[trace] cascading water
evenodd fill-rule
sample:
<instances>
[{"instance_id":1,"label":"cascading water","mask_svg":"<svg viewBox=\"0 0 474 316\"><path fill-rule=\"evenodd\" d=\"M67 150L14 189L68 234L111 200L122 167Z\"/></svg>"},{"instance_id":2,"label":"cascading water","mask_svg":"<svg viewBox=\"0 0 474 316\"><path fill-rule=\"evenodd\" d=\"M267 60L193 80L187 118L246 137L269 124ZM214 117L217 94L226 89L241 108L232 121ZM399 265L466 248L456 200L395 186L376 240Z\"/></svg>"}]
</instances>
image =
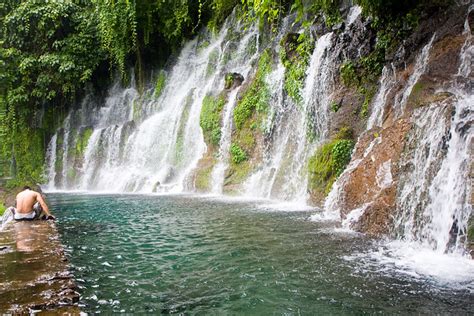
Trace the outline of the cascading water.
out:
<instances>
[{"instance_id":1,"label":"cascading water","mask_svg":"<svg viewBox=\"0 0 474 316\"><path fill-rule=\"evenodd\" d=\"M384 107L387 101L388 94L396 83L396 71L394 68L393 63L390 67L385 66L382 71L382 76L380 82L380 87L377 93L371 106L371 114L368 120L367 125L367 130L368 130L376 126L381 126L382 124Z\"/></svg>"},{"instance_id":2,"label":"cascading water","mask_svg":"<svg viewBox=\"0 0 474 316\"><path fill-rule=\"evenodd\" d=\"M307 176L304 171L309 157L317 146L317 142L311 142L308 138L309 131L307 127L311 127L320 140L324 140L328 131L328 92L331 86L334 66L332 56L328 51L332 43L332 33L328 33L317 40L306 75L306 79L303 94L303 103L301 107L289 105L290 101L284 98L281 93L284 77L284 66L280 65L269 75L269 81L273 83L273 87L277 93L272 98L273 113L275 113L275 118L273 124L276 128L271 142L265 153L263 166L250 177L245 184L246 196L272 198L305 203L307 199ZM307 120L311 120L310 125Z\"/></svg>"},{"instance_id":3,"label":"cascading water","mask_svg":"<svg viewBox=\"0 0 474 316\"><path fill-rule=\"evenodd\" d=\"M61 154L62 162L59 170L52 164L53 150L50 146L49 170L62 173L61 180L56 177L50 178L50 189L76 189L83 190L148 192L155 191L180 192L185 189L187 179L206 150L199 122L202 102L205 96L222 90L223 77L226 72L237 71L246 76L252 68L252 61L258 55L258 35L255 28L250 28L243 34L234 32L233 28L241 29L240 25L235 25L235 18L231 17L226 22L218 36L212 39L209 44L208 39L190 41L183 49L176 64L169 73L166 85L159 98L151 97L152 89L139 96L132 81L130 88L122 89L118 83L112 87L105 102L105 106L100 107L95 101L86 99L79 110L72 112L65 121L64 128L56 134L61 136L61 150L55 150L55 154ZM232 93L229 103L235 102L236 91ZM86 146L80 142L87 142ZM82 152L77 149L83 147Z\"/></svg>"},{"instance_id":4,"label":"cascading water","mask_svg":"<svg viewBox=\"0 0 474 316\"><path fill-rule=\"evenodd\" d=\"M224 75L229 72L239 72L246 80L252 77L260 51L259 35L255 27L242 32L233 32L241 27L232 17L227 20L220 33L209 41L205 38L192 40L184 47L175 65L167 73L166 85L159 97L153 97L151 88L140 96L133 84L124 90L118 83L112 87L104 106L98 106L97 100L86 98L79 109L70 113L64 124L51 141L48 153L49 188L109 191L156 192L181 192L190 188L189 183L199 161L206 153L206 146L199 123L202 103L205 96L221 94ZM434 104L415 110L411 119L414 127L410 130L408 144L400 162L402 167L398 188L395 230L399 238L428 244L435 250L461 249L470 212L466 175L469 158L468 145L471 141L468 124L471 119L472 91L457 84L449 91L457 97L453 103ZM328 32L318 37L306 74L301 104L297 105L284 93L285 69L280 60L265 78L271 92L267 125L261 161L244 182L240 193L246 196L300 202L307 202L307 161L318 146L328 138L331 114L329 108L338 68L348 53L338 46L344 36L335 32ZM429 67L431 50L436 39L435 34L421 50L403 87L399 90L402 78L397 77L394 65L385 66L378 91L371 105L371 114L366 129L381 127L387 104L394 104L395 118L402 117L414 87ZM230 157L229 152L233 131L233 112L243 88L238 87L226 92L226 101L221 119L221 137L210 180L213 193L222 194ZM339 204L348 177L382 140L382 136L375 136L365 150L355 146L362 154L361 159L353 160L334 185L325 203L326 218L340 219ZM471 75L469 60L472 60L472 36L467 22L467 39L462 53L463 61L455 82L468 82ZM376 173L378 187L383 190L392 184L393 160L385 159ZM344 32L354 32L355 28L363 27L360 7L352 7L349 11ZM359 219L370 205L370 201L355 209L345 218L344 225L349 227ZM274 42L278 42L291 29L289 19L285 19L281 31ZM456 241L448 240L450 234L457 237ZM451 109L456 110L450 122ZM457 194L450 194L455 187Z\"/></svg>"},{"instance_id":5,"label":"cascading water","mask_svg":"<svg viewBox=\"0 0 474 316\"><path fill-rule=\"evenodd\" d=\"M56 158L57 146L57 134L55 134L51 139L51 140L48 146L47 158L48 158L47 162L46 162L48 166L48 187L54 187L54 180L56 177L56 167L55 169L56 164L57 156Z\"/></svg>"},{"instance_id":6,"label":"cascading water","mask_svg":"<svg viewBox=\"0 0 474 316\"><path fill-rule=\"evenodd\" d=\"M399 116L404 114L408 99L411 94L414 87L422 75L426 70L429 60L430 55L430 51L436 36L436 32L431 38L428 44L425 45L417 59L415 64L412 73L408 79L405 89L403 90L401 94L396 96L396 103L395 107Z\"/></svg>"},{"instance_id":7,"label":"cascading water","mask_svg":"<svg viewBox=\"0 0 474 316\"><path fill-rule=\"evenodd\" d=\"M214 167L211 174L211 181L212 183L211 192L215 194L222 194L224 184L225 172L228 166L229 154L231 143L231 139L233 124L233 111L237 101L237 95L240 90L240 87L235 89L229 94L228 99L224 107L221 133L221 137L219 145L218 162ZM246 78L248 77L252 68L251 66L258 57L258 49L250 56L246 51L253 40L256 46L258 43L258 36L254 28L252 31L245 35L240 44L237 51L232 55L237 56L229 62L229 69L230 69Z\"/></svg>"},{"instance_id":8,"label":"cascading water","mask_svg":"<svg viewBox=\"0 0 474 316\"><path fill-rule=\"evenodd\" d=\"M441 254L448 253L466 255L467 229L472 209L471 200L470 169L472 138L472 125L473 118L472 61L474 53L471 30L466 19L464 35L466 39L461 51L459 69L444 91L435 91L439 94L451 95L414 110L410 118L412 126L408 134L403 152L398 165L400 172L396 192L396 209L393 226L393 235L406 244L395 243L396 250L390 255L406 258L407 249L418 247ZM365 150L356 147L355 152L362 152L358 159L353 159L347 168L334 185L325 203L325 212L314 216L313 220L330 219L339 219L345 195L344 190L354 170L358 168L362 160L370 158L373 148L382 143L382 136L376 136L369 144ZM436 33L422 49L404 86L394 97L393 101L395 114L402 117L414 87L430 66L430 52L436 37ZM384 108L391 100L387 99L397 87L396 69L390 68L386 66L383 71L378 92L372 104L372 112L367 125L367 130L381 126ZM378 188L382 190L393 183L391 168L393 163L389 160L381 164L375 175ZM342 218L342 224L346 229L354 226L370 204L369 202L345 214ZM416 262L409 263L417 266Z\"/></svg>"},{"instance_id":9,"label":"cascading water","mask_svg":"<svg viewBox=\"0 0 474 316\"><path fill-rule=\"evenodd\" d=\"M399 212L396 222L395 228L401 238L408 241L415 241L420 242L440 253L451 252L464 253L468 221L472 210L469 177L473 135L472 130L472 123L474 119L474 94L472 88L472 60L474 56L473 38L467 21L465 31L466 41L461 51L459 72L453 79L454 84L448 91L455 96L452 106L435 104L428 108L419 110L414 122L421 128L415 128L409 139L409 150L402 161L402 165L409 165L411 170L402 174L397 196Z\"/></svg>"}]
</instances>

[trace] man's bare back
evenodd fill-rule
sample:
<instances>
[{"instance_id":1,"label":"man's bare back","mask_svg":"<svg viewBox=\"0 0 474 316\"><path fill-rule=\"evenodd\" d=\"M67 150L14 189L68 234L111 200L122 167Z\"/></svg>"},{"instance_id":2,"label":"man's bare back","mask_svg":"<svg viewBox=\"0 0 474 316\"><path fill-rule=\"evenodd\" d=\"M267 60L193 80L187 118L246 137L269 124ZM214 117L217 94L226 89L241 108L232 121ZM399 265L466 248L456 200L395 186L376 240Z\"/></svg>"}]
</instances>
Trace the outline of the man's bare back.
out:
<instances>
[{"instance_id":1,"label":"man's bare back","mask_svg":"<svg viewBox=\"0 0 474 316\"><path fill-rule=\"evenodd\" d=\"M44 212L48 217L52 217L54 219L50 213L48 207L40 193L34 191L29 188L26 188L16 196L16 212L22 214L27 214L32 212L35 204L39 202Z\"/></svg>"}]
</instances>

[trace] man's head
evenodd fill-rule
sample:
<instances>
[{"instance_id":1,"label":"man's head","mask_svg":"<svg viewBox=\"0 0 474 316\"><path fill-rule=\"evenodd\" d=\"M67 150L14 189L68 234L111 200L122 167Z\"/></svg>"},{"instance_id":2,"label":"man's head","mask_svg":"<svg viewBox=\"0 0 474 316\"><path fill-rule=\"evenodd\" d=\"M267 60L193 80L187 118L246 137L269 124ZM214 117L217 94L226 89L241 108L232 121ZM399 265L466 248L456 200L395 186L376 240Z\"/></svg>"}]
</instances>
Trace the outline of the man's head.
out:
<instances>
[{"instance_id":1,"label":"man's head","mask_svg":"<svg viewBox=\"0 0 474 316\"><path fill-rule=\"evenodd\" d=\"M31 190L31 187L26 185L26 186L23 187L23 190Z\"/></svg>"}]
</instances>

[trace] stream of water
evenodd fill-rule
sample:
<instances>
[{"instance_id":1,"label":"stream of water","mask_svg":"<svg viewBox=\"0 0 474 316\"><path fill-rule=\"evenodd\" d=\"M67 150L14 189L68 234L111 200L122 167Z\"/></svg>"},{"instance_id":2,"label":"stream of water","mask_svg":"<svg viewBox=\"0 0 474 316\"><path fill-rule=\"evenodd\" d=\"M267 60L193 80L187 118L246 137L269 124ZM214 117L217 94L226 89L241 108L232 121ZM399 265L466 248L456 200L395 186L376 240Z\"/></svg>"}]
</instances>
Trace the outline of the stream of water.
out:
<instances>
[{"instance_id":1,"label":"stream of water","mask_svg":"<svg viewBox=\"0 0 474 316\"><path fill-rule=\"evenodd\" d=\"M458 260L458 269L453 269L449 262L438 261L438 268L459 272L453 277L421 273L412 267L399 265L389 262L382 263L375 257L382 245L366 238L362 235L335 228L336 222L313 222L308 218L318 210L284 211L267 201L242 201L184 195L96 195L55 193L47 196L58 218L58 228L81 293L80 307L87 312L138 312L204 314L272 314L295 315L384 313L393 314L467 314L474 310L474 266Z\"/></svg>"}]
</instances>

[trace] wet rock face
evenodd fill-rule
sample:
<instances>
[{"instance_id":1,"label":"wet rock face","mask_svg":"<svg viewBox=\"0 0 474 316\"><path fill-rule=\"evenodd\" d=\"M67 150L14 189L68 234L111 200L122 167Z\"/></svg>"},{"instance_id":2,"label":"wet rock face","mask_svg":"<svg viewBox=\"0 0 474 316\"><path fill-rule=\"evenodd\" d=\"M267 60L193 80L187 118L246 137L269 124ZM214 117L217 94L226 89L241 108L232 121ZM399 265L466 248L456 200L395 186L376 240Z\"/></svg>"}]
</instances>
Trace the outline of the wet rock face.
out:
<instances>
[{"instance_id":1,"label":"wet rock face","mask_svg":"<svg viewBox=\"0 0 474 316\"><path fill-rule=\"evenodd\" d=\"M396 122L393 126L380 131L374 130L367 133L361 138L352 159L360 161L355 169L347 175L344 189L340 198L342 202L341 215L344 218L352 210L364 207L365 211L361 218L354 228L370 235L380 235L388 232L391 222L391 212L395 206L396 186L398 179L398 164L405 142L405 136L410 128L410 124L406 120L402 119ZM372 148L369 152L366 148Z\"/></svg>"},{"instance_id":2,"label":"wet rock face","mask_svg":"<svg viewBox=\"0 0 474 316\"><path fill-rule=\"evenodd\" d=\"M241 74L233 72L234 73L227 73L225 76L225 83L224 88L228 90L231 89L233 89L239 86L243 83L244 79L244 78Z\"/></svg>"},{"instance_id":3,"label":"wet rock face","mask_svg":"<svg viewBox=\"0 0 474 316\"><path fill-rule=\"evenodd\" d=\"M463 31L466 8L462 8L453 8L448 12L440 12L430 20L423 21L417 31L407 39L398 52L400 56L388 56L395 70L395 84L387 94L382 127L366 131L350 116L350 112L334 115L332 125L337 126L347 122L360 138L352 158L353 170L346 172L346 177L338 203L343 220L352 210L364 208L364 213L351 228L373 236L388 235L393 228L393 220L399 207L397 204L398 184L403 174L410 174L409 165L401 163L404 153L413 150L408 143L409 133L415 127L414 114L422 108L448 106L457 99L450 91L460 66L460 52L467 38ZM397 109L402 95L409 83L409 79L415 70L415 62L423 47L433 35L436 30L436 35L429 53L426 70L416 81L406 101L403 114ZM343 104L341 109L354 107L357 102L356 94L346 89L338 89L332 98ZM470 225L471 236L474 236L472 215ZM474 237L471 237L470 250L474 249ZM373 147L367 155L367 149ZM449 116L449 108L445 115ZM338 121L338 115L343 116ZM445 121L449 122L448 116Z\"/></svg>"},{"instance_id":4,"label":"wet rock face","mask_svg":"<svg viewBox=\"0 0 474 316\"><path fill-rule=\"evenodd\" d=\"M62 247L54 223L47 221L23 221L10 223L0 234L0 311L14 313L26 313L39 310L52 310L66 312L79 313L79 308L75 305L79 299L79 295L76 291L76 286L71 273Z\"/></svg>"}]
</instances>

